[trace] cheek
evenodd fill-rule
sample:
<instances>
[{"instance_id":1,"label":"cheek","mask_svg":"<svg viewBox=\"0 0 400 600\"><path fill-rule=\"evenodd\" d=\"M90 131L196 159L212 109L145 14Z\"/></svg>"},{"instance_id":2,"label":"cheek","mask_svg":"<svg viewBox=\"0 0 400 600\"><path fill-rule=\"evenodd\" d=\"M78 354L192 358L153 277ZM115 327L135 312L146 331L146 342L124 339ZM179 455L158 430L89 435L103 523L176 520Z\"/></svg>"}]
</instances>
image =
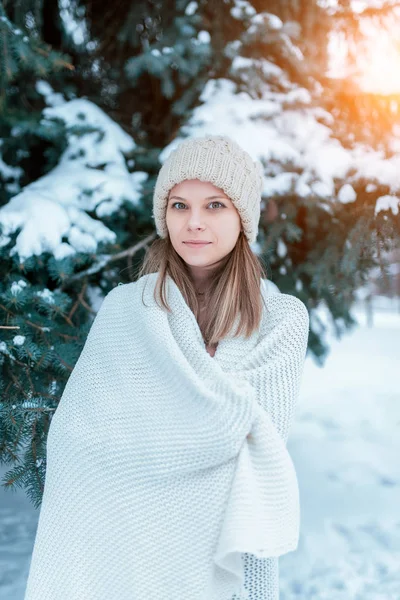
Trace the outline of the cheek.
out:
<instances>
[{"instance_id":1,"label":"cheek","mask_svg":"<svg viewBox=\"0 0 400 600\"><path fill-rule=\"evenodd\" d=\"M228 231L232 234L239 233L241 226L241 220L239 214L233 211L228 211L230 212L221 213L218 220L216 224L219 230Z\"/></svg>"},{"instance_id":2,"label":"cheek","mask_svg":"<svg viewBox=\"0 0 400 600\"><path fill-rule=\"evenodd\" d=\"M176 218L175 220L172 216L171 218L171 213L172 212L168 211L166 213L166 222L168 229L173 230L176 225Z\"/></svg>"}]
</instances>

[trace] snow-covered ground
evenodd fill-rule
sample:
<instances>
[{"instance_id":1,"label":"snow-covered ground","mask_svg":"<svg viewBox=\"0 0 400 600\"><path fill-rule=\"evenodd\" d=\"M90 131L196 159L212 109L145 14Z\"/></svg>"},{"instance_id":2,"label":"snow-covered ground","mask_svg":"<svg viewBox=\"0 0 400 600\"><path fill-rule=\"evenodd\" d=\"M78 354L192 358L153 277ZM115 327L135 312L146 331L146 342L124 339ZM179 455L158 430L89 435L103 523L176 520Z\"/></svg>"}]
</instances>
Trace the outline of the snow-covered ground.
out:
<instances>
[{"instance_id":1,"label":"snow-covered ground","mask_svg":"<svg viewBox=\"0 0 400 600\"><path fill-rule=\"evenodd\" d=\"M400 309L375 311L373 327L368 326L363 310L353 310L360 325L340 341L329 339L332 349L324 368L317 367L309 356L306 361L296 421L291 433L288 447L296 467L300 488L302 522L299 548L280 559L281 600L400 600L400 388L399 381L400 353ZM0 600L22 600L24 592L37 522L38 514L23 493L7 494L0 488ZM0 471L0 478L7 469L3 467Z\"/></svg>"},{"instance_id":2,"label":"snow-covered ground","mask_svg":"<svg viewBox=\"0 0 400 600\"><path fill-rule=\"evenodd\" d=\"M306 361L298 414L289 443L299 480L302 515L302 531L298 549L280 559L282 600L400 600L400 351L400 304L398 310L375 313L373 327L368 327L365 312L352 311L361 326L340 341L332 341L332 350L325 367L321 370L310 361Z\"/></svg>"}]
</instances>

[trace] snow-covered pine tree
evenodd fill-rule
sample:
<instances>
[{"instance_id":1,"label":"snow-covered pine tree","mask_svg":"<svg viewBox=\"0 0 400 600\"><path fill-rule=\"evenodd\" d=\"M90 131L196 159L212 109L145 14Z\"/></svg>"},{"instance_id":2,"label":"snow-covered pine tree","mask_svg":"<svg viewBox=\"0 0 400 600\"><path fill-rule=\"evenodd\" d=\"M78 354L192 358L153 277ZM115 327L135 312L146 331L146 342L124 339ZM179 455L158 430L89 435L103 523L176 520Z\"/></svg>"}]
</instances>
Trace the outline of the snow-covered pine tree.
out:
<instances>
[{"instance_id":1,"label":"snow-covered pine tree","mask_svg":"<svg viewBox=\"0 0 400 600\"><path fill-rule=\"evenodd\" d=\"M353 322L349 311L357 288L365 281L369 268L377 262L377 240L386 226L383 243L390 244L399 228L397 208L398 155L384 156L355 137L349 143L345 111L335 114L327 76L328 39L335 20L318 2L228 0L214 3L179 0L166 3L149 1L119 3L105 12L99 0L52 1L26 0L22 3L2 3L0 67L4 83L0 135L0 395L0 460L12 466L3 481L6 488L24 487L36 507L40 505L44 481L47 430L67 379L80 352L102 295L120 280L129 280L154 236L151 207L153 181L166 152L180 137L212 131L230 134L265 164L265 184L259 237L254 248L269 266L270 276L282 291L299 295L311 311L310 350L321 361L327 351L314 307L324 301L339 334ZM12 64L24 38L28 37L29 57L16 67Z\"/></svg>"}]
</instances>

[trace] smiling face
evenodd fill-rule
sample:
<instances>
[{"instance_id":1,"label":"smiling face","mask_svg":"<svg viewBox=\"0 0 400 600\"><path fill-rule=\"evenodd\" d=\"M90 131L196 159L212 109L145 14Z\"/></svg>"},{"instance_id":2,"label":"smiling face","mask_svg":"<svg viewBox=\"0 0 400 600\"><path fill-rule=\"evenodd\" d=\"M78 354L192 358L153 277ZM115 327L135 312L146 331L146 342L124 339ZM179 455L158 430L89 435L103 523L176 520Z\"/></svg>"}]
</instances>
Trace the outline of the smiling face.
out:
<instances>
[{"instance_id":1,"label":"smiling face","mask_svg":"<svg viewBox=\"0 0 400 600\"><path fill-rule=\"evenodd\" d=\"M241 229L241 221L240 216L235 206L223 190L208 182L204 182L197 179L183 181L173 187L169 193L166 214L166 222L171 242L175 250L188 265L194 273L203 267L213 265L222 259L234 248ZM204 241L209 243L193 246L188 244L189 240Z\"/></svg>"}]
</instances>

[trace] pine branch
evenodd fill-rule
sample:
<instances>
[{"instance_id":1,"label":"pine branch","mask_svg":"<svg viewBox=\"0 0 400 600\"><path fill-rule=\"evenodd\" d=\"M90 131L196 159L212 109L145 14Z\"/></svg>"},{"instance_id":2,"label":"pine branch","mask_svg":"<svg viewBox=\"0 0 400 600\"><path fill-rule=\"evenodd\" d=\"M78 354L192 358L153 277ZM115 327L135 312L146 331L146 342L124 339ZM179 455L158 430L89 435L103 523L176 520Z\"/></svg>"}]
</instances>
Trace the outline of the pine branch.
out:
<instances>
[{"instance_id":1,"label":"pine branch","mask_svg":"<svg viewBox=\"0 0 400 600\"><path fill-rule=\"evenodd\" d=\"M98 260L87 269L75 274L64 281L58 289L62 291L74 281L78 281L86 277L99 272L111 263L126 258L130 261L133 255L143 248L148 246L148 244L156 238L156 232L154 232L133 246L114 255L101 255Z\"/></svg>"}]
</instances>

